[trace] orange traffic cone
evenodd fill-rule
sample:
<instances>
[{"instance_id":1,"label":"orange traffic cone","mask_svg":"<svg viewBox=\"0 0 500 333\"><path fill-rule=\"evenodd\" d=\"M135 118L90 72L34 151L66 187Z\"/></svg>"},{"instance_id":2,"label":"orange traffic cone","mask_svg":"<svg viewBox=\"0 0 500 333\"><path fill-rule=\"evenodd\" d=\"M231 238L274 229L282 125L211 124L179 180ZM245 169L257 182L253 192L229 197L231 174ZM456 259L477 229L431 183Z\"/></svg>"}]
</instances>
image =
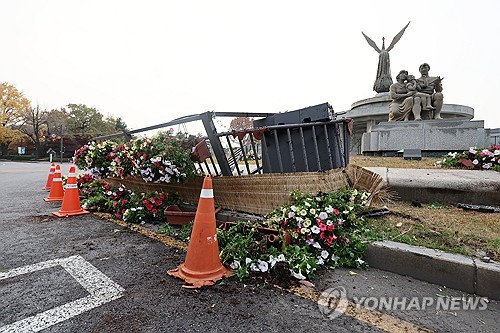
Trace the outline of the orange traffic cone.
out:
<instances>
[{"instance_id":1,"label":"orange traffic cone","mask_svg":"<svg viewBox=\"0 0 500 333\"><path fill-rule=\"evenodd\" d=\"M52 212L53 215L60 217L64 217L90 213L82 209L80 205L80 201L78 189L76 179L75 168L73 165L70 169L67 182L61 209L57 212Z\"/></svg>"},{"instance_id":2,"label":"orange traffic cone","mask_svg":"<svg viewBox=\"0 0 500 333\"><path fill-rule=\"evenodd\" d=\"M64 196L64 192L62 184L62 178L61 176L60 165L56 165L55 170L50 189L49 197L43 199L47 202L56 201L62 201Z\"/></svg>"},{"instance_id":3,"label":"orange traffic cone","mask_svg":"<svg viewBox=\"0 0 500 333\"><path fill-rule=\"evenodd\" d=\"M196 213L185 262L173 270L168 271L169 275L183 279L186 283L191 284L193 288L212 285L217 281L232 274L232 272L223 266L220 261L216 227L216 222L214 206L214 201L211 176L207 175L204 180Z\"/></svg>"},{"instance_id":4,"label":"orange traffic cone","mask_svg":"<svg viewBox=\"0 0 500 333\"><path fill-rule=\"evenodd\" d=\"M49 173L46 183L46 184L44 188L41 189L45 190L50 190L54 176L55 168L55 164L53 163L52 162Z\"/></svg>"}]
</instances>

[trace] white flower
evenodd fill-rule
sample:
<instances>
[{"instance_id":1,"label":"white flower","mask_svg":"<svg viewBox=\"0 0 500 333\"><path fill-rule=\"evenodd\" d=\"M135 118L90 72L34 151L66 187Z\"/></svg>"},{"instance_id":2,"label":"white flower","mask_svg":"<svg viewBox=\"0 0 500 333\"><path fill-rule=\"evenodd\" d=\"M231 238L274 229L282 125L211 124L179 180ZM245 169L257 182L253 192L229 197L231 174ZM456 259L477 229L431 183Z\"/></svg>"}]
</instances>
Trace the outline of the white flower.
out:
<instances>
[{"instance_id":1,"label":"white flower","mask_svg":"<svg viewBox=\"0 0 500 333\"><path fill-rule=\"evenodd\" d=\"M300 280L304 280L307 278L299 272L300 273L297 273L292 270L290 270L292 276Z\"/></svg>"},{"instance_id":2,"label":"white flower","mask_svg":"<svg viewBox=\"0 0 500 333\"><path fill-rule=\"evenodd\" d=\"M314 242L313 247L318 248L318 249L321 248L320 244L318 242Z\"/></svg>"},{"instance_id":3,"label":"white flower","mask_svg":"<svg viewBox=\"0 0 500 333\"><path fill-rule=\"evenodd\" d=\"M324 260L321 258L320 257L317 261L318 266L319 265L323 265L324 264Z\"/></svg>"},{"instance_id":4,"label":"white flower","mask_svg":"<svg viewBox=\"0 0 500 333\"><path fill-rule=\"evenodd\" d=\"M304 203L306 207L310 207L312 205L306 201Z\"/></svg>"},{"instance_id":5,"label":"white flower","mask_svg":"<svg viewBox=\"0 0 500 333\"><path fill-rule=\"evenodd\" d=\"M321 252L321 257L324 259L328 258L329 254L328 251L324 250Z\"/></svg>"},{"instance_id":6,"label":"white flower","mask_svg":"<svg viewBox=\"0 0 500 333\"><path fill-rule=\"evenodd\" d=\"M303 226L307 228L311 225L311 221L308 219L306 219L303 224Z\"/></svg>"},{"instance_id":7,"label":"white flower","mask_svg":"<svg viewBox=\"0 0 500 333\"><path fill-rule=\"evenodd\" d=\"M357 260L356 258L356 263L357 261L359 265L362 265L366 262L364 261L360 258L358 258Z\"/></svg>"},{"instance_id":8,"label":"white flower","mask_svg":"<svg viewBox=\"0 0 500 333\"><path fill-rule=\"evenodd\" d=\"M316 214L316 210L313 208L311 208L309 212L314 216Z\"/></svg>"},{"instance_id":9,"label":"white flower","mask_svg":"<svg viewBox=\"0 0 500 333\"><path fill-rule=\"evenodd\" d=\"M245 259L245 264L247 265L252 262L252 259L248 258Z\"/></svg>"},{"instance_id":10,"label":"white flower","mask_svg":"<svg viewBox=\"0 0 500 333\"><path fill-rule=\"evenodd\" d=\"M240 267L240 262L236 260L234 261L232 261L234 262L230 264L230 268L234 270L236 270L240 268L241 266Z\"/></svg>"},{"instance_id":11,"label":"white flower","mask_svg":"<svg viewBox=\"0 0 500 333\"><path fill-rule=\"evenodd\" d=\"M318 217L322 220L323 220L327 219L328 215L326 212L320 212Z\"/></svg>"},{"instance_id":12,"label":"white flower","mask_svg":"<svg viewBox=\"0 0 500 333\"><path fill-rule=\"evenodd\" d=\"M261 270L259 268L255 263L251 263L250 267L251 271L257 272Z\"/></svg>"},{"instance_id":13,"label":"white flower","mask_svg":"<svg viewBox=\"0 0 500 333\"><path fill-rule=\"evenodd\" d=\"M297 210L296 206L293 205L289 208L294 212Z\"/></svg>"},{"instance_id":14,"label":"white flower","mask_svg":"<svg viewBox=\"0 0 500 333\"><path fill-rule=\"evenodd\" d=\"M326 225L330 226L331 225L333 224L333 221L329 220L327 220Z\"/></svg>"},{"instance_id":15,"label":"white flower","mask_svg":"<svg viewBox=\"0 0 500 333\"><path fill-rule=\"evenodd\" d=\"M475 165L476 165L480 162L476 159L474 159L472 163Z\"/></svg>"},{"instance_id":16,"label":"white flower","mask_svg":"<svg viewBox=\"0 0 500 333\"><path fill-rule=\"evenodd\" d=\"M302 234L306 234L310 232L310 229L306 228L302 228L301 231Z\"/></svg>"},{"instance_id":17,"label":"white flower","mask_svg":"<svg viewBox=\"0 0 500 333\"><path fill-rule=\"evenodd\" d=\"M285 257L284 254L280 254L276 259L278 262L285 261Z\"/></svg>"},{"instance_id":18,"label":"white flower","mask_svg":"<svg viewBox=\"0 0 500 333\"><path fill-rule=\"evenodd\" d=\"M271 266L272 269L275 265L277 261L276 257L275 259L273 255L270 255L269 259L269 263Z\"/></svg>"},{"instance_id":19,"label":"white flower","mask_svg":"<svg viewBox=\"0 0 500 333\"><path fill-rule=\"evenodd\" d=\"M289 212L288 214L288 218L291 218L295 216L295 212L291 211L293 212Z\"/></svg>"},{"instance_id":20,"label":"white flower","mask_svg":"<svg viewBox=\"0 0 500 333\"><path fill-rule=\"evenodd\" d=\"M321 231L319 227L315 225L316 226L311 227L311 232L315 234L319 234Z\"/></svg>"},{"instance_id":21,"label":"white flower","mask_svg":"<svg viewBox=\"0 0 500 333\"><path fill-rule=\"evenodd\" d=\"M493 154L496 155L494 156L500 155L500 150L494 150Z\"/></svg>"},{"instance_id":22,"label":"white flower","mask_svg":"<svg viewBox=\"0 0 500 333\"><path fill-rule=\"evenodd\" d=\"M474 154L478 153L477 152L473 147L470 147L469 152L469 153Z\"/></svg>"},{"instance_id":23,"label":"white flower","mask_svg":"<svg viewBox=\"0 0 500 333\"><path fill-rule=\"evenodd\" d=\"M333 213L334 209L330 204L327 208L326 206L326 209L325 209L327 213L331 213L329 214Z\"/></svg>"},{"instance_id":24,"label":"white flower","mask_svg":"<svg viewBox=\"0 0 500 333\"><path fill-rule=\"evenodd\" d=\"M337 221L338 224L341 225L345 222L345 220L341 218L340 217Z\"/></svg>"},{"instance_id":25,"label":"white flower","mask_svg":"<svg viewBox=\"0 0 500 333\"><path fill-rule=\"evenodd\" d=\"M488 164L484 164L483 167L483 168L488 169L490 169L492 167L492 163L486 163Z\"/></svg>"},{"instance_id":26,"label":"white flower","mask_svg":"<svg viewBox=\"0 0 500 333\"><path fill-rule=\"evenodd\" d=\"M334 254L333 253L331 259L335 262L339 259L341 258L339 257Z\"/></svg>"},{"instance_id":27,"label":"white flower","mask_svg":"<svg viewBox=\"0 0 500 333\"><path fill-rule=\"evenodd\" d=\"M258 267L260 270L260 271L264 273L268 271L269 266L267 262L265 261L263 261L259 259L258 262Z\"/></svg>"}]
</instances>

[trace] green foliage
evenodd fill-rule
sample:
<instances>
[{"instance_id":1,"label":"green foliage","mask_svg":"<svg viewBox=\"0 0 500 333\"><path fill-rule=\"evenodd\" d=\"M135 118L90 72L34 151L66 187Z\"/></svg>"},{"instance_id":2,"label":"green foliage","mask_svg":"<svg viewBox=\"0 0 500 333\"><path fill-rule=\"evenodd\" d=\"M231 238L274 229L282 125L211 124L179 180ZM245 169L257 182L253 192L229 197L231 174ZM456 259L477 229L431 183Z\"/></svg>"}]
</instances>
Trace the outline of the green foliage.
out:
<instances>
[{"instance_id":1,"label":"green foliage","mask_svg":"<svg viewBox=\"0 0 500 333\"><path fill-rule=\"evenodd\" d=\"M171 194L155 192L151 192L143 193L127 189L122 185L111 185L103 181L97 180L85 186L82 187L82 193L85 193L87 197L82 200L82 206L87 209L95 209L99 211L112 213L117 218L132 223L138 223L149 222L154 223L165 219L164 212L165 208L174 204L179 204L179 197L175 194Z\"/></svg>"},{"instance_id":2,"label":"green foliage","mask_svg":"<svg viewBox=\"0 0 500 333\"><path fill-rule=\"evenodd\" d=\"M252 272L266 273L271 271L279 261L287 266L292 276L301 279L313 276L319 267L353 267L360 268L366 266L362 259L367 243L366 235L369 231L366 226L366 220L356 216L366 202L369 193L345 189L336 192L324 193L314 196L301 193L293 193L292 204L284 206L267 216L266 226L277 229L282 239L278 244L269 244L256 224L240 222L227 230L218 230L218 236L221 260L236 271L236 275L240 278L247 276ZM287 234L292 236L292 244L286 246L283 240Z\"/></svg>"}]
</instances>

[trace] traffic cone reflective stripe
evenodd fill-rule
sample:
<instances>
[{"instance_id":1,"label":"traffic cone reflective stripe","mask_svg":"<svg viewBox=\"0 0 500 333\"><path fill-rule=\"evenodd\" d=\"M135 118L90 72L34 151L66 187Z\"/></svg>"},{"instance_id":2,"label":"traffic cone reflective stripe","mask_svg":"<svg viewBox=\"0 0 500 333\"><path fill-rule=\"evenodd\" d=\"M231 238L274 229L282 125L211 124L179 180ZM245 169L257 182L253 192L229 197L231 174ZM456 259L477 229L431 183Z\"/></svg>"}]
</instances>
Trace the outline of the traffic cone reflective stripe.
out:
<instances>
[{"instance_id":1,"label":"traffic cone reflective stripe","mask_svg":"<svg viewBox=\"0 0 500 333\"><path fill-rule=\"evenodd\" d=\"M52 212L52 214L59 217L63 217L77 215L85 214L90 213L82 209L80 205L80 201L78 189L76 180L75 167L71 166L67 182L61 209L57 212Z\"/></svg>"},{"instance_id":2,"label":"traffic cone reflective stripe","mask_svg":"<svg viewBox=\"0 0 500 333\"><path fill-rule=\"evenodd\" d=\"M50 189L49 197L43 199L47 202L56 201L62 201L64 196L64 190L62 184L62 180L60 168L60 165L56 165L55 170Z\"/></svg>"},{"instance_id":3,"label":"traffic cone reflective stripe","mask_svg":"<svg viewBox=\"0 0 500 333\"><path fill-rule=\"evenodd\" d=\"M177 268L173 270L169 270L168 274L182 279L195 288L212 285L217 281L232 274L232 272L223 266L220 260L216 229L215 208L211 177L207 175L204 181L199 200L185 262Z\"/></svg>"},{"instance_id":4,"label":"traffic cone reflective stripe","mask_svg":"<svg viewBox=\"0 0 500 333\"><path fill-rule=\"evenodd\" d=\"M56 164L52 163L50 168L48 177L46 183L46 185L41 189L46 190L50 190L54 176L55 170L55 165Z\"/></svg>"}]
</instances>

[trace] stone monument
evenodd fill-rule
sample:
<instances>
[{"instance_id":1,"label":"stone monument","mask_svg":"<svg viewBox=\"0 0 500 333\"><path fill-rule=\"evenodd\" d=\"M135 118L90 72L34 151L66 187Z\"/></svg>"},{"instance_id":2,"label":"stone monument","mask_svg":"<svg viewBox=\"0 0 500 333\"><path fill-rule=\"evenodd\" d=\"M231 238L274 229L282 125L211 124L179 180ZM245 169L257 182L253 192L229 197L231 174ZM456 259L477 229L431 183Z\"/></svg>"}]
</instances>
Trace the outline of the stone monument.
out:
<instances>
[{"instance_id":1,"label":"stone monument","mask_svg":"<svg viewBox=\"0 0 500 333\"><path fill-rule=\"evenodd\" d=\"M393 83L391 75L390 66L390 60L389 53L396 44L400 39L404 33L410 22L393 38L391 43L387 49L385 49L385 37L382 38L382 49L378 48L375 42L362 32L369 45L372 46L379 55L379 59L376 78L373 88L377 93L388 92L391 84Z\"/></svg>"},{"instance_id":2,"label":"stone monument","mask_svg":"<svg viewBox=\"0 0 500 333\"><path fill-rule=\"evenodd\" d=\"M400 39L409 23L394 37L390 46L385 50L384 39L380 50L369 37L362 33L366 40L379 54L379 60L376 80L373 88L377 92L376 96L353 103L350 110L336 114L354 119L354 125L350 153L354 155L360 154L367 155L392 156L406 149L420 149L423 156L439 156L448 152L466 150L472 146L481 147L490 146L490 130L484 128L484 121L471 121L474 116L474 109L468 106L443 103L443 95L442 76L429 76L430 66L427 62L419 66L420 77L416 78L406 70L399 71L394 84L390 75L389 52Z\"/></svg>"}]
</instances>

